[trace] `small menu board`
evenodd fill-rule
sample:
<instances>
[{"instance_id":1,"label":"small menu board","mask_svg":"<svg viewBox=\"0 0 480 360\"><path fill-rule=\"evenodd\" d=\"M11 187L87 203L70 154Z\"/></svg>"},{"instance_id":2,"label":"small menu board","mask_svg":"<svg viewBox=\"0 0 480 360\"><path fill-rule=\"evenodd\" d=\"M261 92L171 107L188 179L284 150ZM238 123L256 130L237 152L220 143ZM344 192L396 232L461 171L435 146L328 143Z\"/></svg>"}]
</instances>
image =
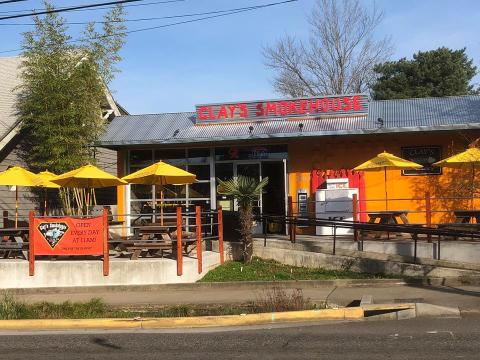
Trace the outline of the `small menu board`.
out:
<instances>
[{"instance_id":1,"label":"small menu board","mask_svg":"<svg viewBox=\"0 0 480 360\"><path fill-rule=\"evenodd\" d=\"M402 147L402 158L403 158L425 166L421 169L415 170L402 170L402 175L409 176L442 175L442 168L433 166L431 165L434 163L441 160L442 153L440 146L420 146L416 147Z\"/></svg>"}]
</instances>

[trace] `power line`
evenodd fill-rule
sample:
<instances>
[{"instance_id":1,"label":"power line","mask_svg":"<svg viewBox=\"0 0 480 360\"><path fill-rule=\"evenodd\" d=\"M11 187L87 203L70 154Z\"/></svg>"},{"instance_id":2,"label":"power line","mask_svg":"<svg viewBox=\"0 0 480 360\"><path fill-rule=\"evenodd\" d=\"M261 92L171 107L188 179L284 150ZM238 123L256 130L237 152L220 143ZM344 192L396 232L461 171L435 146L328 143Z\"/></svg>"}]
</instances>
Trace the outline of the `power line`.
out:
<instances>
[{"instance_id":1,"label":"power line","mask_svg":"<svg viewBox=\"0 0 480 360\"><path fill-rule=\"evenodd\" d=\"M180 2L187 1L185 0L175 0L167 1L163 0L161 1L152 1L147 3L133 4L127 4L123 6L124 8L129 7L133 7L146 6L162 4L169 3ZM100 6L102 7L92 8L81 9L69 10L72 11L90 11L95 10L110 9L114 7L115 6ZM12 10L10 11L4 11L0 12L0 14L20 13L24 13L26 10ZM32 13L36 13L39 11L43 11L46 9L32 9L30 10ZM60 7L56 9L66 9L69 7ZM141 1L145 1L147 0L143 0Z\"/></svg>"},{"instance_id":2,"label":"power line","mask_svg":"<svg viewBox=\"0 0 480 360\"><path fill-rule=\"evenodd\" d=\"M134 22L149 21L170 19L179 18L198 16L215 14L228 12L240 10L253 9L258 6L250 6L248 7L237 8L222 10L210 11L206 12L185 14L159 17L140 18L134 19L128 19L113 21L93 21L96 23L101 24L119 22ZM31 26L35 25L35 23L0 23L0 26ZM92 22L65 22L65 24L70 25L86 25Z\"/></svg>"},{"instance_id":3,"label":"power line","mask_svg":"<svg viewBox=\"0 0 480 360\"><path fill-rule=\"evenodd\" d=\"M83 5L79 5L70 7L61 8L49 10L44 10L39 12L35 12L25 13L0 17L0 20L12 19L17 18L28 17L37 15L41 15L55 13L77 10L85 9L96 8L108 5L117 5L127 3L146 1L144 0L115 0L117 1L112 1L100 3L95 3ZM175 2L180 0L179 0L164 1L167 2Z\"/></svg>"},{"instance_id":4,"label":"power line","mask_svg":"<svg viewBox=\"0 0 480 360\"><path fill-rule=\"evenodd\" d=\"M5 4L12 3L21 2L28 1L26 0L3 0L5 1L0 1L0 5Z\"/></svg>"},{"instance_id":5,"label":"power line","mask_svg":"<svg viewBox=\"0 0 480 360\"><path fill-rule=\"evenodd\" d=\"M167 24L156 26L137 29L122 32L113 34L96 36L97 37L86 38L82 38L68 41L65 43L76 43L81 42L87 40L93 40L105 38L114 36L119 35L124 35L146 31L164 28L190 23L221 17L232 15L240 13L247 12L260 9L294 2L299 0L286 0L283 1L261 5L243 9L215 15L209 16ZM12 50L0 51L0 54L3 53L17 52L23 50L21 49Z\"/></svg>"}]
</instances>

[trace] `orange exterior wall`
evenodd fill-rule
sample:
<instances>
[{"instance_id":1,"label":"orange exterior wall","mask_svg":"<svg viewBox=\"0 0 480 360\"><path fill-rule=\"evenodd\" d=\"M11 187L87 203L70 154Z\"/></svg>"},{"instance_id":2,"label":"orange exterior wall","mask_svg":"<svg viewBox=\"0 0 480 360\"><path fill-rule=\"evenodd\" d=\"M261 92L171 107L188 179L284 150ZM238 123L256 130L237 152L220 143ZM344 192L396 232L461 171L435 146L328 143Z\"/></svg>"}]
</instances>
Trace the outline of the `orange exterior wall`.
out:
<instances>
[{"instance_id":1,"label":"orange exterior wall","mask_svg":"<svg viewBox=\"0 0 480 360\"><path fill-rule=\"evenodd\" d=\"M307 139L297 140L289 143L289 193L295 201L297 189L307 189L311 202L310 211L314 211L314 195L310 194L310 176L312 169L351 169L375 156L384 150L401 157L401 148L409 146L441 146L443 158L464 150L470 142L480 135L471 131L466 134L455 132L445 131L441 132L400 134L382 134L354 136L321 137L313 139ZM434 176L402 176L399 170L387 171L387 190L389 199L406 199L404 200L388 200L388 210L409 210L408 220L412 223L425 223L425 194L428 190L434 198L472 195L463 191L471 182L471 167L459 170L443 169L443 174ZM380 171L376 172L366 172L365 177L367 210L385 210L384 172ZM432 200L432 210L437 211L459 209L468 209L472 206L470 201L446 200ZM449 222L453 220L453 212L432 212L432 223Z\"/></svg>"}]
</instances>

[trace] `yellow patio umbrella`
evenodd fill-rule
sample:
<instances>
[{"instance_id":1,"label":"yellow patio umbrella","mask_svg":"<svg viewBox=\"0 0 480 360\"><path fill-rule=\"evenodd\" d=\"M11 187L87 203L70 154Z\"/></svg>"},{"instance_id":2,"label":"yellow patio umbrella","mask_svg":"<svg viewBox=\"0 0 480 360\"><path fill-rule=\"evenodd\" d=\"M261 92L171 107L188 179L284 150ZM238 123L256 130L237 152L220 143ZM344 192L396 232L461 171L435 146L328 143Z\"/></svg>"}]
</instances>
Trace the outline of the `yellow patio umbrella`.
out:
<instances>
[{"instance_id":1,"label":"yellow patio umbrella","mask_svg":"<svg viewBox=\"0 0 480 360\"><path fill-rule=\"evenodd\" d=\"M37 173L37 177L36 186L44 188L44 217L47 213L47 208L48 196L47 189L50 188L60 188L60 186L59 185L52 182L50 180L56 177L57 175L47 170Z\"/></svg>"},{"instance_id":2,"label":"yellow patio umbrella","mask_svg":"<svg viewBox=\"0 0 480 360\"><path fill-rule=\"evenodd\" d=\"M384 170L384 178L385 198L385 202L386 210L388 210L388 204L387 181L387 170L400 170L415 169L419 169L423 168L423 166L414 162L398 157L390 153L384 152L379 154L375 157L361 164L354 168L354 170L373 171Z\"/></svg>"},{"instance_id":3,"label":"yellow patio umbrella","mask_svg":"<svg viewBox=\"0 0 480 360\"><path fill-rule=\"evenodd\" d=\"M90 189L116 186L128 184L126 182L113 175L110 174L90 164L89 164L50 179L50 181L63 187L74 188L80 188L87 189L87 214L88 216L89 196Z\"/></svg>"},{"instance_id":4,"label":"yellow patio umbrella","mask_svg":"<svg viewBox=\"0 0 480 360\"><path fill-rule=\"evenodd\" d=\"M0 185L15 186L16 199L15 202L15 227L18 228L18 186L32 187L36 186L37 179L37 175L21 167L17 166L13 166L0 173Z\"/></svg>"},{"instance_id":5,"label":"yellow patio umbrella","mask_svg":"<svg viewBox=\"0 0 480 360\"><path fill-rule=\"evenodd\" d=\"M163 204L163 185L177 185L190 184L196 182L196 175L161 161L121 178L131 184L158 185L162 186L161 195L161 203ZM161 222L163 225L163 205L161 207Z\"/></svg>"},{"instance_id":6,"label":"yellow patio umbrella","mask_svg":"<svg viewBox=\"0 0 480 360\"><path fill-rule=\"evenodd\" d=\"M472 209L474 206L474 198L475 190L474 192L475 176L475 168L480 165L480 148L472 147L458 154L449 157L433 164L435 166L453 168L463 168L470 165L472 174Z\"/></svg>"}]
</instances>

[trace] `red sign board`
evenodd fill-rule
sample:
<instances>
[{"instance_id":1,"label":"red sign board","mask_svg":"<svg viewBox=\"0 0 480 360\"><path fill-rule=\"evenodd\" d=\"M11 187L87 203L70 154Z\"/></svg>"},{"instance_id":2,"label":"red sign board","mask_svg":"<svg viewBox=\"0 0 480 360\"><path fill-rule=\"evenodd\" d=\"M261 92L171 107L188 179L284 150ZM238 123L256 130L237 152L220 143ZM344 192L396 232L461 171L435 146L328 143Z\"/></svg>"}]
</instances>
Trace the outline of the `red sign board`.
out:
<instances>
[{"instance_id":1,"label":"red sign board","mask_svg":"<svg viewBox=\"0 0 480 360\"><path fill-rule=\"evenodd\" d=\"M368 113L368 99L366 95L363 94L345 95L275 100L256 101L237 103L229 103L196 105L197 123L206 123L232 121L249 121L262 120L272 118L290 118L310 116L318 117L335 115L340 116Z\"/></svg>"},{"instance_id":2,"label":"red sign board","mask_svg":"<svg viewBox=\"0 0 480 360\"><path fill-rule=\"evenodd\" d=\"M34 218L34 227L35 255L103 255L103 243L104 239L103 228L103 217L85 218L86 219L78 218L63 217L61 218Z\"/></svg>"},{"instance_id":3,"label":"red sign board","mask_svg":"<svg viewBox=\"0 0 480 360\"><path fill-rule=\"evenodd\" d=\"M33 275L35 256L72 256L103 255L104 265L104 274L108 275L108 226L107 215L105 212L103 216L84 218L62 217L55 218L47 217L36 217L31 214L30 219L29 243L30 247L30 274Z\"/></svg>"}]
</instances>

